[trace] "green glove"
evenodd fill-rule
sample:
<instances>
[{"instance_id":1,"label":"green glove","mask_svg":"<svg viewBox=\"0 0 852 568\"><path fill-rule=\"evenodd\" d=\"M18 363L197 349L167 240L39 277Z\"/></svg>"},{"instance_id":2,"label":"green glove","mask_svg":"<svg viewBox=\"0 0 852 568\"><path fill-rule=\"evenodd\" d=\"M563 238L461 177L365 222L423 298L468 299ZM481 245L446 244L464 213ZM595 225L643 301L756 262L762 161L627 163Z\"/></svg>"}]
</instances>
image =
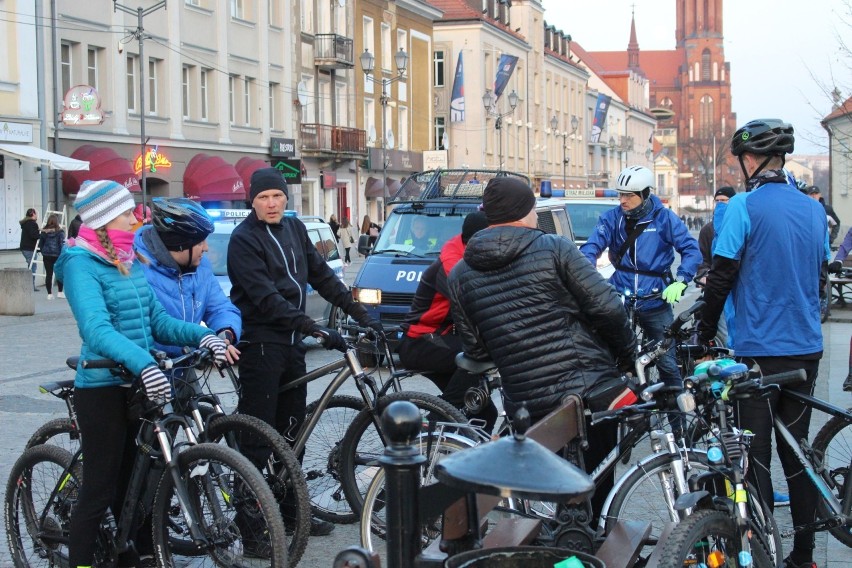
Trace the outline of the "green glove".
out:
<instances>
[{"instance_id":1,"label":"green glove","mask_svg":"<svg viewBox=\"0 0 852 568\"><path fill-rule=\"evenodd\" d=\"M665 288L662 293L662 298L667 302L673 305L679 301L684 292L687 287L687 284L682 282L674 282Z\"/></svg>"}]
</instances>

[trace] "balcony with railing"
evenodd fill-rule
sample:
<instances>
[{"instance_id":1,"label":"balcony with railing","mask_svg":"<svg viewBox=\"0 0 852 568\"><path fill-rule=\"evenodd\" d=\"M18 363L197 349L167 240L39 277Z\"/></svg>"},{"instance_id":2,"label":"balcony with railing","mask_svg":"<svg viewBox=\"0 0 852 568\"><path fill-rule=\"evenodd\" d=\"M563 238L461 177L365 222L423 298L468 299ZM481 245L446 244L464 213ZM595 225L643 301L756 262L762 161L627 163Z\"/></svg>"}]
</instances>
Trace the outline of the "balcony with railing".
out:
<instances>
[{"instance_id":1,"label":"balcony with railing","mask_svg":"<svg viewBox=\"0 0 852 568\"><path fill-rule=\"evenodd\" d=\"M300 124L301 146L302 154L308 156L337 155L341 157L358 158L366 158L368 153L366 131L358 129L313 123Z\"/></svg>"},{"instance_id":2,"label":"balcony with railing","mask_svg":"<svg viewBox=\"0 0 852 568\"><path fill-rule=\"evenodd\" d=\"M316 34L314 41L314 62L316 66L322 69L350 69L354 67L354 46L352 38L348 38L337 34Z\"/></svg>"}]
</instances>

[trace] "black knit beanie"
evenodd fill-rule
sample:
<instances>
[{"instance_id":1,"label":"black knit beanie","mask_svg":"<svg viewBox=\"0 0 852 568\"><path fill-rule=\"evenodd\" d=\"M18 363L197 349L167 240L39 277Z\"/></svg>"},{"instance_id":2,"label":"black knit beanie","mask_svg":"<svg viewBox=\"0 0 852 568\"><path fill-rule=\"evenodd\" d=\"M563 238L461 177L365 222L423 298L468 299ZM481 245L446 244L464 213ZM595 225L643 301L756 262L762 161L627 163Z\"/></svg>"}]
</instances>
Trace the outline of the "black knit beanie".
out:
<instances>
[{"instance_id":1,"label":"black knit beanie","mask_svg":"<svg viewBox=\"0 0 852 568\"><path fill-rule=\"evenodd\" d=\"M286 182L283 177L280 171L271 167L269 168L261 168L252 173L250 180L250 191L249 202L253 201L258 194L264 191L272 189L278 189L284 192L289 201L289 193Z\"/></svg>"},{"instance_id":2,"label":"black knit beanie","mask_svg":"<svg viewBox=\"0 0 852 568\"><path fill-rule=\"evenodd\" d=\"M729 199L735 197L736 193L733 187L728 186L724 186L715 191L714 197L717 197L721 195L727 196Z\"/></svg>"},{"instance_id":3,"label":"black knit beanie","mask_svg":"<svg viewBox=\"0 0 852 568\"><path fill-rule=\"evenodd\" d=\"M531 188L523 181L516 177L503 176L491 179L486 186L483 197L483 209L490 225L513 222L523 218L535 207L535 196Z\"/></svg>"},{"instance_id":4,"label":"black knit beanie","mask_svg":"<svg viewBox=\"0 0 852 568\"><path fill-rule=\"evenodd\" d=\"M461 237L463 244L466 244L473 235L477 232L488 227L489 224L485 214L481 211L476 211L467 215L464 220Z\"/></svg>"}]
</instances>

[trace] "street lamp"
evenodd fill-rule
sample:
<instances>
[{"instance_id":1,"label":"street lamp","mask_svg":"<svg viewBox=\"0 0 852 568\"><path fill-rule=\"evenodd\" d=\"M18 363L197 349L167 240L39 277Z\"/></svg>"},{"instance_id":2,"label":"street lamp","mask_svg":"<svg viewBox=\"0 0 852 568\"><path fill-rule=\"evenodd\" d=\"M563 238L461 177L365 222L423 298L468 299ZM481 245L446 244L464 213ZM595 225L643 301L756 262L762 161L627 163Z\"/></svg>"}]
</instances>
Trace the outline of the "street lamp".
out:
<instances>
[{"instance_id":1,"label":"street lamp","mask_svg":"<svg viewBox=\"0 0 852 568\"><path fill-rule=\"evenodd\" d=\"M365 74L365 79L382 86L382 92L380 102L382 109L381 119L382 128L381 139L382 143L383 203L387 208L388 197L387 174L387 159L386 154L387 148L387 131L385 122L386 108L390 98L388 92L389 85L404 78L407 66L408 55L401 46L399 50L394 56L394 60L397 70L397 76L390 78L382 77L378 79L373 76L373 72L375 67L375 56L366 49L359 58L362 69Z\"/></svg>"},{"instance_id":2,"label":"street lamp","mask_svg":"<svg viewBox=\"0 0 852 568\"><path fill-rule=\"evenodd\" d=\"M563 165L562 169L563 185L563 189L567 189L566 172L567 165L570 163L570 157L566 156L567 146L567 139L569 135L569 131L564 131L560 133L557 132L558 118L554 115L550 122L551 128L556 135L563 137ZM579 119L573 114L570 122L571 130L570 135L572 139L579 126Z\"/></svg>"},{"instance_id":3,"label":"street lamp","mask_svg":"<svg viewBox=\"0 0 852 568\"><path fill-rule=\"evenodd\" d=\"M144 52L144 40L153 37L145 33L143 26L143 17L161 8L166 8L166 0L161 0L154 5L144 9L140 7L133 9L117 2L117 0L113 0L115 10L137 15L137 28L129 33L139 41L139 78L140 122L141 160L140 184L142 191L143 212L147 204L146 159L146 147L147 143L145 131L145 75Z\"/></svg>"},{"instance_id":4,"label":"street lamp","mask_svg":"<svg viewBox=\"0 0 852 568\"><path fill-rule=\"evenodd\" d=\"M513 114L518 103L519 97L514 89L508 96L510 110L500 114L496 108L497 98L490 89L486 89L485 93L482 98L482 101L486 111L486 116L492 116L496 118L495 127L498 137L498 170L502 169L502 119L506 116Z\"/></svg>"}]
</instances>

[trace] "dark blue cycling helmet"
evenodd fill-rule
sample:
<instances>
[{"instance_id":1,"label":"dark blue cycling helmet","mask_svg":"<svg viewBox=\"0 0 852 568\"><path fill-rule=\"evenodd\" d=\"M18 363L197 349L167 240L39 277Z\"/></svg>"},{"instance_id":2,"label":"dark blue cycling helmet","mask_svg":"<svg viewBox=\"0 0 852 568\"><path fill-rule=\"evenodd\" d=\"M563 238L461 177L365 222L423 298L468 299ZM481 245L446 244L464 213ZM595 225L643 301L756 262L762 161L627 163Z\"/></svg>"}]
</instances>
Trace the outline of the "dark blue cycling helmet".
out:
<instances>
[{"instance_id":1,"label":"dark blue cycling helmet","mask_svg":"<svg viewBox=\"0 0 852 568\"><path fill-rule=\"evenodd\" d=\"M749 122L734 133L731 142L731 151L734 156L740 156L746 152L758 155L771 156L783 156L794 151L794 131L792 125L786 123L779 119L757 119Z\"/></svg>"},{"instance_id":2,"label":"dark blue cycling helmet","mask_svg":"<svg viewBox=\"0 0 852 568\"><path fill-rule=\"evenodd\" d=\"M173 251L187 250L205 240L214 229L212 220L204 208L196 202L186 198L154 198L152 202L153 211L152 220L154 228L168 250Z\"/></svg>"}]
</instances>

